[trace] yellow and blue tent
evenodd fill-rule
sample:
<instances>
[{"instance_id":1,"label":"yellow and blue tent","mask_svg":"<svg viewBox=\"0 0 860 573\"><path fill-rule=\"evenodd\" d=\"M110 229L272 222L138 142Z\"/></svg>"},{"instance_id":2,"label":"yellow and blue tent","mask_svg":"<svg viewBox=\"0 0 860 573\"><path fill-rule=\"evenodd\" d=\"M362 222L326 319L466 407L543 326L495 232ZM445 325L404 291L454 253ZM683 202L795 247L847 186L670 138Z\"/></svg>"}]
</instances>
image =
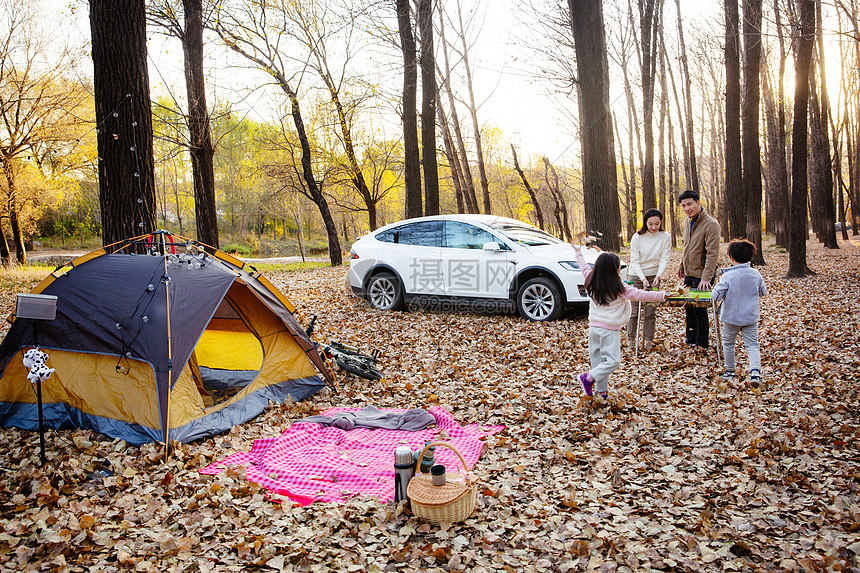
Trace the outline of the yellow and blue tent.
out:
<instances>
[{"instance_id":1,"label":"yellow and blue tent","mask_svg":"<svg viewBox=\"0 0 860 573\"><path fill-rule=\"evenodd\" d=\"M255 268L225 253L192 240L159 231L99 249L57 268L33 292L58 297L55 320L35 322L11 317L11 327L0 347L0 426L38 430L37 399L21 357L36 341L49 355L48 365L56 371L42 386L45 426L54 429L85 427L131 443L189 441L221 433L262 413L270 401L304 400L334 380L326 362L295 318L296 308Z\"/></svg>"}]
</instances>

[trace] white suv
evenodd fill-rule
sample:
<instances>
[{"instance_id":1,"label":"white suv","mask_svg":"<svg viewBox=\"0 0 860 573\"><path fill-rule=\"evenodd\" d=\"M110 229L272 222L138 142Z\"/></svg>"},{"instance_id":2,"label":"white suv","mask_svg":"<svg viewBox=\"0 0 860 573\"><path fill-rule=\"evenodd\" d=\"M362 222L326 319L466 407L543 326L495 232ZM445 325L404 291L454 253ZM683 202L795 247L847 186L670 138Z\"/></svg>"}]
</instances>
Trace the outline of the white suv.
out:
<instances>
[{"instance_id":1,"label":"white suv","mask_svg":"<svg viewBox=\"0 0 860 573\"><path fill-rule=\"evenodd\" d=\"M552 320L559 317L567 305L588 302L582 277L572 246L533 226L517 220L489 215L444 215L411 219L388 225L356 240L351 249L348 282L353 292L369 301L373 307L383 310L399 310L408 305L435 306L451 310L468 307L491 311L518 311L525 318L536 321ZM588 249L582 252L589 263L597 259L597 251Z\"/></svg>"}]
</instances>

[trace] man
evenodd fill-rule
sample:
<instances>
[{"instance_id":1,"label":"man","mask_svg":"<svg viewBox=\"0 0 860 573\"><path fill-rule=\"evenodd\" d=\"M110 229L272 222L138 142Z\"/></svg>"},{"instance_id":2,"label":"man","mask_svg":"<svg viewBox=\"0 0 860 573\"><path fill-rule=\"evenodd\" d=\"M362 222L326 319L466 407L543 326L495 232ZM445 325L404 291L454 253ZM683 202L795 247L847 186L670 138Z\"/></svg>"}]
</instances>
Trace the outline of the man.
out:
<instances>
[{"instance_id":1,"label":"man","mask_svg":"<svg viewBox=\"0 0 860 573\"><path fill-rule=\"evenodd\" d=\"M700 204L700 196L695 190L685 190L679 197L679 202L687 217L684 225L683 238L684 247L682 253L681 263L677 274L679 279L683 279L686 287L701 290L710 290L714 281L719 252L720 238L720 225L714 218L707 214ZM686 308L686 345L709 348L709 330L707 308Z\"/></svg>"}]
</instances>

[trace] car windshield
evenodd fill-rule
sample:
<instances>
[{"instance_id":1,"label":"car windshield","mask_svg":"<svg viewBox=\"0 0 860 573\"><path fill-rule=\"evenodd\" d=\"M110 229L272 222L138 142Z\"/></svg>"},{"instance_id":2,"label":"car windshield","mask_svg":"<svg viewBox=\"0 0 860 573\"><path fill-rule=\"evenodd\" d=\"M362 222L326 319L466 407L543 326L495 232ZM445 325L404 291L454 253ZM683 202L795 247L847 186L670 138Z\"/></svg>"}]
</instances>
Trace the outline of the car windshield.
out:
<instances>
[{"instance_id":1,"label":"car windshield","mask_svg":"<svg viewBox=\"0 0 860 573\"><path fill-rule=\"evenodd\" d=\"M564 242L544 231L530 225L513 223L506 221L499 221L490 225L493 229L502 233L515 242L528 246L550 245L563 244Z\"/></svg>"}]
</instances>

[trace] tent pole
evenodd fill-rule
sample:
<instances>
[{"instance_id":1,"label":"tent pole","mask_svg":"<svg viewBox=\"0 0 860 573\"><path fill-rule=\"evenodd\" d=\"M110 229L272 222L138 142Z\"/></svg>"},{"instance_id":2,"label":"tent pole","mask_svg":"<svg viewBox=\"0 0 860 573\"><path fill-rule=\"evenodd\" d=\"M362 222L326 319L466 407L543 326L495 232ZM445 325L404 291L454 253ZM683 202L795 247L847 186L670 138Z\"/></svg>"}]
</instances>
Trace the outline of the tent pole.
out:
<instances>
[{"instance_id":1,"label":"tent pole","mask_svg":"<svg viewBox=\"0 0 860 573\"><path fill-rule=\"evenodd\" d=\"M163 260L165 267L164 273L166 278L165 284L166 319L167 323L168 378L167 395L167 419L165 425L165 464L168 460L169 448L170 410L170 382L172 375L172 350L170 314L169 279L167 272L167 258L162 251Z\"/></svg>"}]
</instances>

